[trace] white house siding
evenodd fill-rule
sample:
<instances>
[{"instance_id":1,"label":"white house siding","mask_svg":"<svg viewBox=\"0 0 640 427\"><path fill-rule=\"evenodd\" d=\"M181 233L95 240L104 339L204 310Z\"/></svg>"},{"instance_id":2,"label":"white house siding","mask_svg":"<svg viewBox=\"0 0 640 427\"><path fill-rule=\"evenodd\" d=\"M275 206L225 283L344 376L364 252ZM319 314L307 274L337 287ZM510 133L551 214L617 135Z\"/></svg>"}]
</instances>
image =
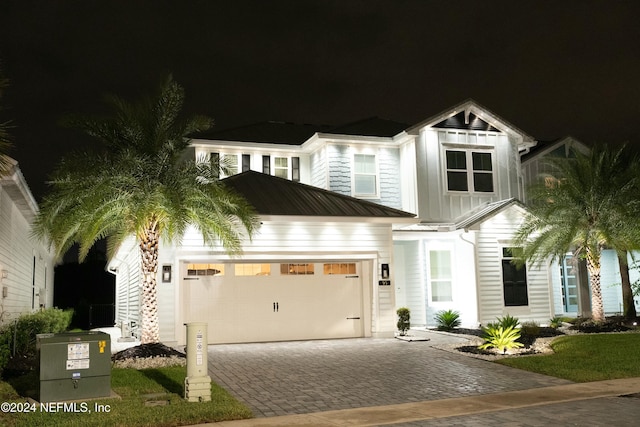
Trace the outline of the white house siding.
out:
<instances>
[{"instance_id":1,"label":"white house siding","mask_svg":"<svg viewBox=\"0 0 640 427\"><path fill-rule=\"evenodd\" d=\"M134 239L132 238L124 243L118 254L121 258L117 258L111 261L110 268L115 268L116 278L116 303L115 322L117 326L121 327L123 331L123 335L133 334L139 338L140 314L141 268L139 251Z\"/></svg>"},{"instance_id":2,"label":"white house siding","mask_svg":"<svg viewBox=\"0 0 640 427\"><path fill-rule=\"evenodd\" d=\"M449 222L487 203L512 198L521 198L521 186L518 179L519 174L516 143L508 138L506 134L500 134L493 132L466 132L460 131L452 132L433 129L422 129L417 139L416 148L417 180L418 186L418 209L421 219L434 222ZM467 194L451 193L446 190L446 175L444 153L445 147L450 148L471 149L478 145L482 147L494 147L493 151L494 193L481 193ZM462 143L463 136L475 144Z\"/></svg>"},{"instance_id":3,"label":"white house siding","mask_svg":"<svg viewBox=\"0 0 640 427\"><path fill-rule=\"evenodd\" d=\"M329 190L345 195L359 197L352 192L353 166L354 154L371 154L376 156L378 175L377 182L379 197L366 197L367 200L386 206L398 209L402 208L401 192L400 155L398 148L382 146L371 146L364 144L358 144L357 146L341 145L329 143L326 147L328 170ZM311 174L316 178L312 179L314 183L322 184L321 166L317 166L319 172ZM312 164L321 163L323 158L319 156L312 160Z\"/></svg>"},{"instance_id":4,"label":"white house siding","mask_svg":"<svg viewBox=\"0 0 640 427\"><path fill-rule=\"evenodd\" d=\"M396 294L397 303L398 307L406 307L410 309L411 319L411 324L415 326L422 326L426 325L424 276L420 240L402 240L394 239L394 246L395 270L396 270L394 287Z\"/></svg>"},{"instance_id":5,"label":"white house siding","mask_svg":"<svg viewBox=\"0 0 640 427\"><path fill-rule=\"evenodd\" d=\"M400 189L402 205L400 209L419 215L417 203L416 159L415 139L411 138L402 143L399 149L400 163L398 174L400 178Z\"/></svg>"},{"instance_id":6,"label":"white house siding","mask_svg":"<svg viewBox=\"0 0 640 427\"><path fill-rule=\"evenodd\" d=\"M467 327L478 327L478 316L476 298L476 283L474 263L475 236L474 232L455 231L451 232L406 232L396 231L394 242L396 253L403 253L404 265L396 267L403 268L404 283L397 283L396 292L402 294L406 305L411 311L411 324L415 326L437 326L434 317L437 312L443 310L454 310L460 313L462 324ZM433 301L430 288L429 275L429 254L430 250L445 250L450 251L452 272L452 301Z\"/></svg>"},{"instance_id":7,"label":"white house siding","mask_svg":"<svg viewBox=\"0 0 640 427\"><path fill-rule=\"evenodd\" d=\"M196 230L190 229L183 238L182 243L173 260L173 265L177 266L182 262L231 262L235 260L260 262L265 261L276 262L314 260L318 262L322 260L357 260L362 262L363 274L363 301L370 308L364 311L364 336L391 336L396 329L395 296L392 286L379 286L381 263L390 263L391 278L393 283L392 237L390 224L368 223L363 220L351 222L264 220L259 232L251 241L245 239L242 256L230 257L223 250L204 246L201 237ZM162 302L162 313L175 313L174 327L168 329L161 324L161 334L163 341L184 343L184 314L178 298L174 298L172 311ZM180 296L181 278L175 277L175 282L177 287L174 295ZM163 258L163 262L169 261Z\"/></svg>"},{"instance_id":8,"label":"white house siding","mask_svg":"<svg viewBox=\"0 0 640 427\"><path fill-rule=\"evenodd\" d=\"M327 161L329 173L329 186L328 190L341 194L349 196L351 195L351 168L352 160L350 154L351 151L349 146L343 145L337 145L329 144L326 149L327 153Z\"/></svg>"},{"instance_id":9,"label":"white house siding","mask_svg":"<svg viewBox=\"0 0 640 427\"><path fill-rule=\"evenodd\" d=\"M533 321L546 325L553 316L552 307L553 302L549 283L550 279L548 268L544 263L537 265L527 265L528 306L504 306L502 271L501 263L503 246L511 246L513 233L521 222L522 216L520 208L512 205L481 224L477 239L478 292L479 302L479 317L480 323L485 324L508 314L518 318L522 321Z\"/></svg>"},{"instance_id":10,"label":"white house siding","mask_svg":"<svg viewBox=\"0 0 640 427\"><path fill-rule=\"evenodd\" d=\"M0 321L5 322L25 313L33 311L42 307L47 308L53 306L53 284L54 266L52 253L42 244L31 238L30 220L24 217L24 208L20 209L14 200L16 187L12 188L11 195L3 184L0 188L0 269L2 273L0 277L1 290L0 295ZM35 215L35 212L29 212L29 216ZM22 191L29 191L23 187Z\"/></svg>"},{"instance_id":11,"label":"white house siding","mask_svg":"<svg viewBox=\"0 0 640 427\"><path fill-rule=\"evenodd\" d=\"M310 156L310 184L319 188L328 189L327 155L327 149L323 145L323 147L314 152Z\"/></svg>"}]
</instances>

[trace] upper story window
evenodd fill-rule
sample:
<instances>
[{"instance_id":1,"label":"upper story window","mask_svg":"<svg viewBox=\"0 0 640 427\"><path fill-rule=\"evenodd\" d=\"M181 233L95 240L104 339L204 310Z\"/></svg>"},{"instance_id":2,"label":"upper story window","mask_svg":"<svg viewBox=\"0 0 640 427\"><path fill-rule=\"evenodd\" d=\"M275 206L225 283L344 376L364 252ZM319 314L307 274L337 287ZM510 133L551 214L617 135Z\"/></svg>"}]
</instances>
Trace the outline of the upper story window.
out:
<instances>
[{"instance_id":1,"label":"upper story window","mask_svg":"<svg viewBox=\"0 0 640 427\"><path fill-rule=\"evenodd\" d=\"M219 175L221 178L230 176L250 170L250 164L251 156L247 154L224 153L212 152L210 156L211 161L219 167Z\"/></svg>"},{"instance_id":2,"label":"upper story window","mask_svg":"<svg viewBox=\"0 0 640 427\"><path fill-rule=\"evenodd\" d=\"M300 181L300 161L299 157L280 157L278 156L262 155L262 172L271 175L298 182Z\"/></svg>"},{"instance_id":3,"label":"upper story window","mask_svg":"<svg viewBox=\"0 0 640 427\"><path fill-rule=\"evenodd\" d=\"M285 157L274 157L274 176L282 178L289 179L289 158Z\"/></svg>"},{"instance_id":4,"label":"upper story window","mask_svg":"<svg viewBox=\"0 0 640 427\"><path fill-rule=\"evenodd\" d=\"M447 190L452 191L490 193L494 192L494 183L493 162L492 153L488 151L465 150L459 149L449 149L445 151L446 159Z\"/></svg>"},{"instance_id":5,"label":"upper story window","mask_svg":"<svg viewBox=\"0 0 640 427\"><path fill-rule=\"evenodd\" d=\"M378 195L378 175L375 155L365 154L355 154L354 157L353 181L354 193L353 195L357 197L374 197Z\"/></svg>"}]
</instances>

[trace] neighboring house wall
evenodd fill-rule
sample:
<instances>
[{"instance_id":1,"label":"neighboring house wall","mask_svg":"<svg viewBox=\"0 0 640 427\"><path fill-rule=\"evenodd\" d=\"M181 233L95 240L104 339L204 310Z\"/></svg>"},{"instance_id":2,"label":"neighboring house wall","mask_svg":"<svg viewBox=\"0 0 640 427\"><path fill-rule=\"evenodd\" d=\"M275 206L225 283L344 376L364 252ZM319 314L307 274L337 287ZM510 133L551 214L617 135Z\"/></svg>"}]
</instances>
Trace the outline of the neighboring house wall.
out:
<instances>
[{"instance_id":1,"label":"neighboring house wall","mask_svg":"<svg viewBox=\"0 0 640 427\"><path fill-rule=\"evenodd\" d=\"M45 245L38 242L31 235L31 224L37 212L37 205L18 167L14 164L13 170L0 180L0 323L8 321L22 314L53 306L54 261L52 252Z\"/></svg>"},{"instance_id":2,"label":"neighboring house wall","mask_svg":"<svg viewBox=\"0 0 640 427\"><path fill-rule=\"evenodd\" d=\"M116 277L116 306L115 321L116 325L122 328L122 334L124 337L133 335L140 338L140 308L141 272L140 255L134 238L132 237L123 243L117 257L110 262L110 271L114 272Z\"/></svg>"}]
</instances>

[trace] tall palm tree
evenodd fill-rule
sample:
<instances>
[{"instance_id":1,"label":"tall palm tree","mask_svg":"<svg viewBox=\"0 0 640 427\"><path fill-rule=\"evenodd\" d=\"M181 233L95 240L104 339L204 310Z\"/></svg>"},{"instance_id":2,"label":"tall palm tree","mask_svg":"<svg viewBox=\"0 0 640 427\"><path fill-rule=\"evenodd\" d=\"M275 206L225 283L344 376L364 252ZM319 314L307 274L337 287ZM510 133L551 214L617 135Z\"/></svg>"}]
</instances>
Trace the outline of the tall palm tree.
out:
<instances>
[{"instance_id":1,"label":"tall palm tree","mask_svg":"<svg viewBox=\"0 0 640 427\"><path fill-rule=\"evenodd\" d=\"M156 281L160 239L179 240L188 226L193 225L201 232L206 244L225 248L229 252L239 252L243 238L252 236L259 224L251 206L242 198L232 193L219 182L216 166L208 162L181 160L181 155L189 144L188 134L210 127L210 119L195 117L184 120L180 115L184 99L184 90L169 77L162 85L157 97L133 104L116 97L109 98L115 115L101 119L75 119L73 124L104 143L106 151L99 153L78 153L64 158L52 175L49 192L44 198L34 225L35 235L51 242L60 257L76 242L79 246L79 259L83 260L92 246L100 239L107 238L108 255L112 257L121 243L132 234L138 241L142 273L141 343L159 342Z\"/></svg>"},{"instance_id":2,"label":"tall palm tree","mask_svg":"<svg viewBox=\"0 0 640 427\"><path fill-rule=\"evenodd\" d=\"M637 178L628 173L628 151L626 147L614 149L604 146L595 146L587 155L576 151L573 158L549 158L552 173L530 188L530 210L516 235L517 243L523 247L523 256L525 260L537 262L548 258L561 260L567 252L573 251L575 256L585 259L589 275L591 291L592 316L595 321L605 320L600 281L601 255L602 249L611 248L620 251L639 247L632 219L637 207Z\"/></svg>"}]
</instances>

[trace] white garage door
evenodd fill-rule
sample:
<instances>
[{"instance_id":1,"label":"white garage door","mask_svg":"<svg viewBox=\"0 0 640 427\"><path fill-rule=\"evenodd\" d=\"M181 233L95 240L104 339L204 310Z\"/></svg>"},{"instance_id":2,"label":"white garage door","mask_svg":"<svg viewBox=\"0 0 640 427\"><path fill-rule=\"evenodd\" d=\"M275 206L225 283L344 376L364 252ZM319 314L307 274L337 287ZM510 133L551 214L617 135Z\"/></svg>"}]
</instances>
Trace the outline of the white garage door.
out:
<instances>
[{"instance_id":1,"label":"white garage door","mask_svg":"<svg viewBox=\"0 0 640 427\"><path fill-rule=\"evenodd\" d=\"M182 270L182 297L185 322L208 322L209 343L226 343L357 337L364 336L362 273L360 262L304 262L297 261L289 263L228 263L222 264L184 263Z\"/></svg>"}]
</instances>

